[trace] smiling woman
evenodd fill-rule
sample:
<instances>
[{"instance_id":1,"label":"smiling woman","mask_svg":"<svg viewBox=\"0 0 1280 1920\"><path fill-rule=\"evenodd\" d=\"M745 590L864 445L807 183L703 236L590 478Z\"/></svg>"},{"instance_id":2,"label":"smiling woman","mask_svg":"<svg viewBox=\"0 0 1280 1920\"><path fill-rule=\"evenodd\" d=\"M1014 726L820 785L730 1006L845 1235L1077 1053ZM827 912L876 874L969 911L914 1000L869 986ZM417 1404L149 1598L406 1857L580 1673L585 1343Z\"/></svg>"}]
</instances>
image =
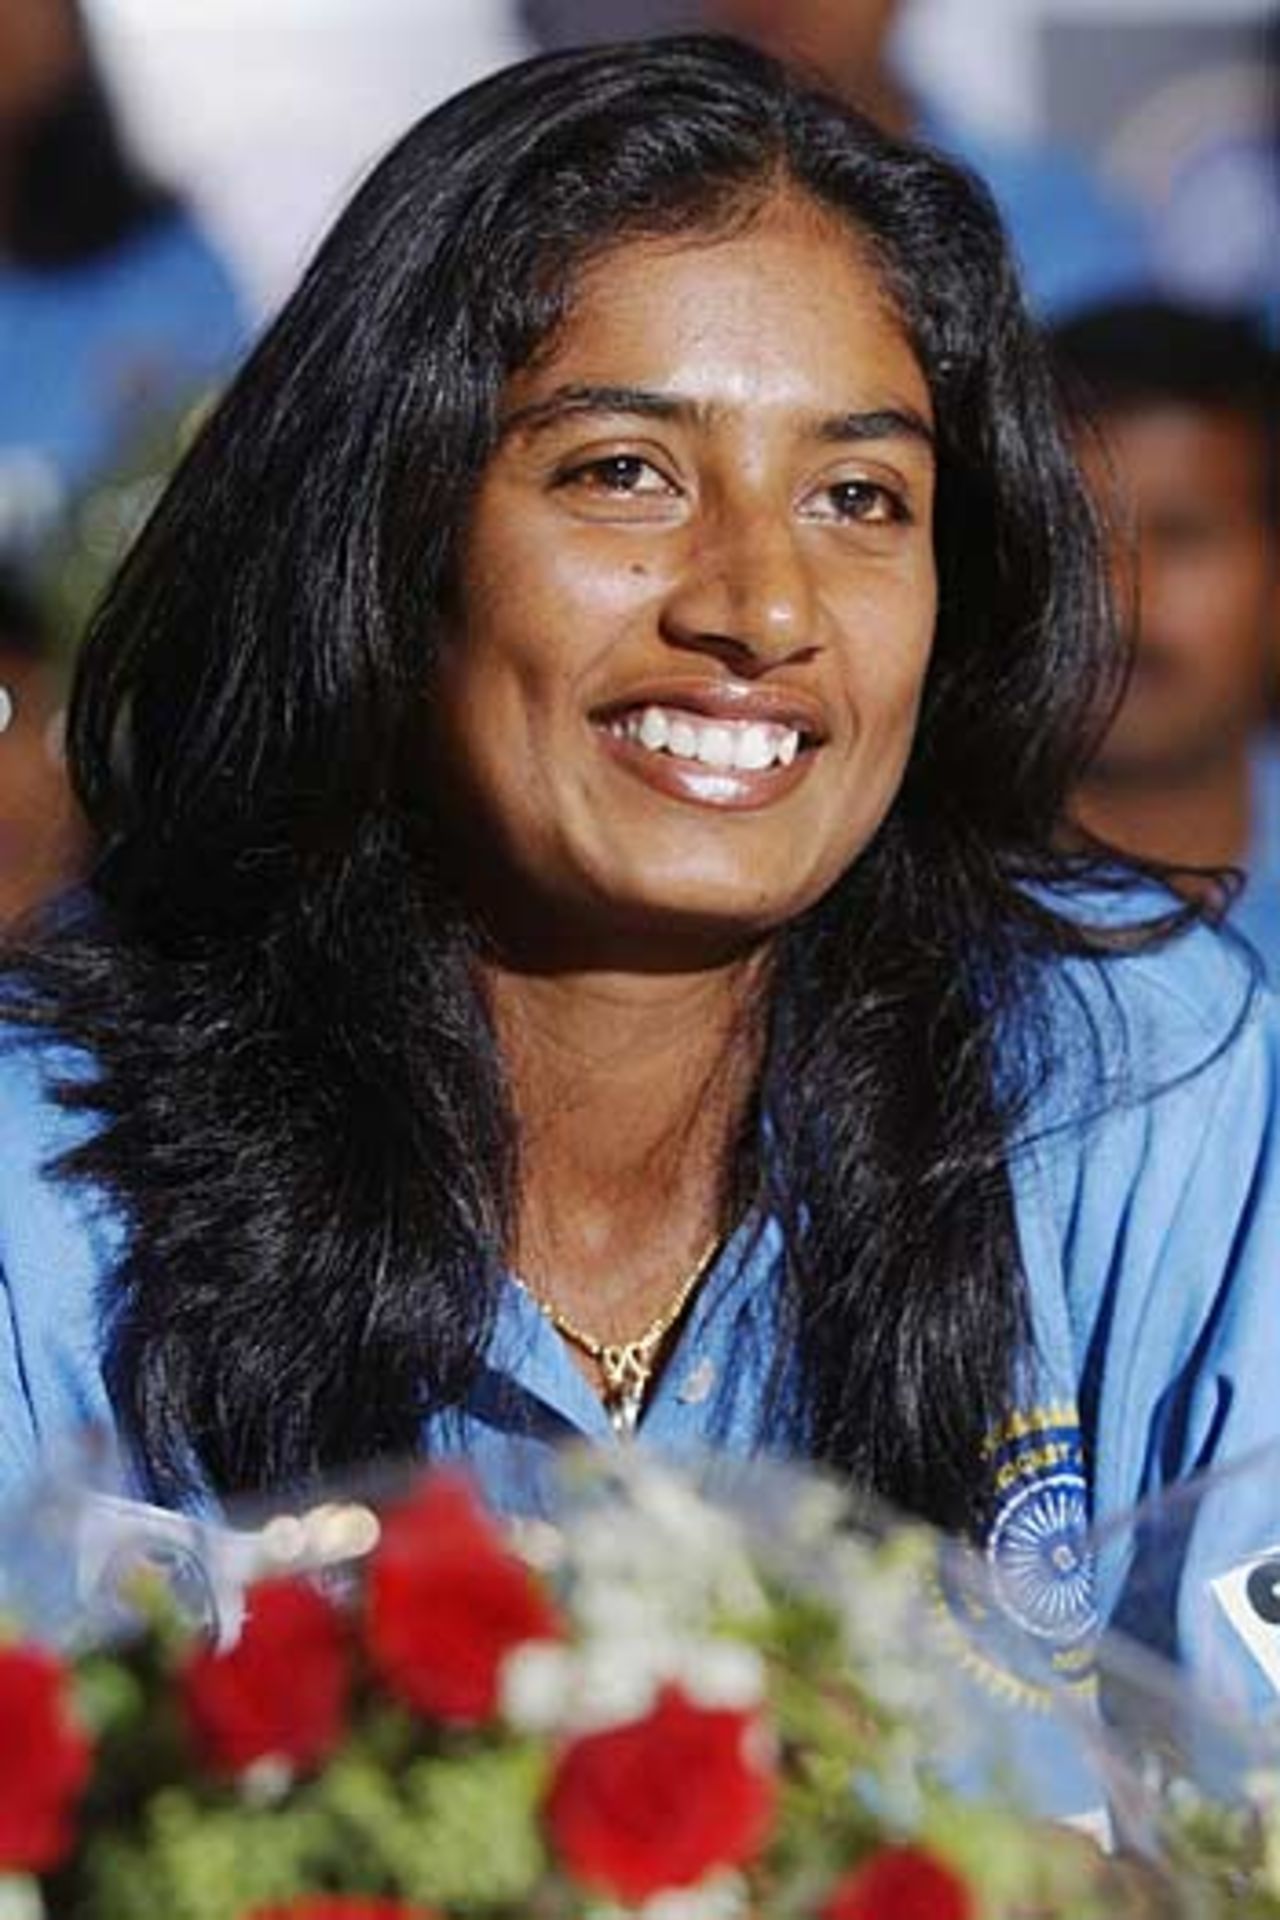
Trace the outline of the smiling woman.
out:
<instances>
[{"instance_id":1,"label":"smiling woman","mask_svg":"<svg viewBox=\"0 0 1280 1920\"><path fill-rule=\"evenodd\" d=\"M686 39L544 59L501 73L421 122L372 176L194 447L93 623L72 707L70 759L100 850L90 886L11 967L1 1100L0 1243L10 1301L0 1344L0 1476L17 1485L66 1429L92 1419L120 1432L142 1489L172 1502L288 1485L386 1453L466 1454L506 1505L533 1498L529 1462L570 1436L816 1457L897 1503L985 1538L1010 1605L1079 1674L1078 1642L1109 1605L1081 1552L1084 1522L1271 1432L1280 1319L1263 1307L1262 1250L1279 1239L1274 1025L1240 960L1153 881L1058 849L1054 834L1114 671L1098 542L996 218L972 182L732 42Z\"/></svg>"},{"instance_id":2,"label":"smiling woman","mask_svg":"<svg viewBox=\"0 0 1280 1920\"><path fill-rule=\"evenodd\" d=\"M763 937L816 903L862 851L888 811L908 756L936 621L931 400L921 366L848 229L794 193L763 204L746 229L717 238L631 241L585 270L555 344L510 382L497 448L481 476L461 556L459 630L443 648L435 709L443 760L470 802L464 813L488 926L508 953L535 941L626 969L641 942L651 964L697 964L700 950Z\"/></svg>"}]
</instances>

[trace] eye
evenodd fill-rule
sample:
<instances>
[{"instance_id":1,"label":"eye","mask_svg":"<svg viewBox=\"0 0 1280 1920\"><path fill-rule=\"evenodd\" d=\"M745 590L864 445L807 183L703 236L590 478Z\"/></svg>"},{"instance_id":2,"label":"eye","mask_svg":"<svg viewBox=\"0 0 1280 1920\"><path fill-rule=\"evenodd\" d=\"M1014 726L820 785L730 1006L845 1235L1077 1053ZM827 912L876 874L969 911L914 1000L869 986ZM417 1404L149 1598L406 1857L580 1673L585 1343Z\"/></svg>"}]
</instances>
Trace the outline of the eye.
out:
<instances>
[{"instance_id":1,"label":"eye","mask_svg":"<svg viewBox=\"0 0 1280 1920\"><path fill-rule=\"evenodd\" d=\"M652 462L637 454L616 454L595 458L572 465L557 475L557 484L562 487L575 487L597 495L620 497L669 496L675 492L673 485Z\"/></svg>"},{"instance_id":2,"label":"eye","mask_svg":"<svg viewBox=\"0 0 1280 1920\"><path fill-rule=\"evenodd\" d=\"M903 494L882 483L862 478L850 478L827 483L811 494L805 504L808 517L837 524L898 524L908 522L912 517L907 500Z\"/></svg>"}]
</instances>

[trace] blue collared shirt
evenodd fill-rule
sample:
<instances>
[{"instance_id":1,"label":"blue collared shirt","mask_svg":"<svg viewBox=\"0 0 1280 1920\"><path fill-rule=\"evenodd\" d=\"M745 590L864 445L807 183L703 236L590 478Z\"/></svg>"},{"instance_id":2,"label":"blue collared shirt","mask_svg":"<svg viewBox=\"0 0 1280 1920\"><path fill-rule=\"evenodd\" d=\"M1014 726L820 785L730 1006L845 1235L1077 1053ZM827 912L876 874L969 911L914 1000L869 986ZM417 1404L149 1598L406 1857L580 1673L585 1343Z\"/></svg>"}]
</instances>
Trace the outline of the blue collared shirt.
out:
<instances>
[{"instance_id":1,"label":"blue collared shirt","mask_svg":"<svg viewBox=\"0 0 1280 1920\"><path fill-rule=\"evenodd\" d=\"M1251 798L1252 816L1250 845L1244 861L1245 884L1233 907L1230 922L1250 941L1264 962L1271 983L1280 987L1280 739L1270 734L1259 742L1251 761Z\"/></svg>"},{"instance_id":2,"label":"blue collared shirt","mask_svg":"<svg viewBox=\"0 0 1280 1920\"><path fill-rule=\"evenodd\" d=\"M795 1453L798 1423L793 1382L784 1377L769 1393L770 1376L776 1354L783 1244L775 1222L745 1221L723 1250L694 1299L669 1362L658 1375L646 1399L638 1434L641 1443L677 1460L696 1460L710 1451L740 1457L763 1451ZM433 1458L465 1458L500 1507L527 1513L543 1506L538 1465L566 1444L583 1441L606 1447L633 1444L615 1435L601 1401L571 1359L565 1343L526 1291L511 1280L502 1289L495 1330L486 1359L465 1406L443 1412L429 1421L425 1441Z\"/></svg>"},{"instance_id":3,"label":"blue collared shirt","mask_svg":"<svg viewBox=\"0 0 1280 1920\"><path fill-rule=\"evenodd\" d=\"M1127 1600L1126 1555L1090 1552L1090 1529L1112 1527L1136 1502L1280 1436L1280 1006L1263 992L1241 1020L1246 970L1227 941L1202 928L1159 951L1094 966L1062 963L1048 988L1059 1050L1051 1082L1011 1153L1011 1174L1033 1334L1006 1417L988 1439L994 1510L985 1553L1004 1605L1066 1683L1087 1682L1089 1636ZM30 1484L45 1454L78 1425L114 1425L103 1373L103 1305L121 1242L119 1223L101 1197L52 1177L48 1166L94 1123L50 1099L49 1078L85 1070L67 1051L10 1029L0 1051L0 1498ZM776 1225L740 1229L697 1296L643 1414L638 1441L678 1457L804 1453L804 1426L795 1373L777 1339L785 1263ZM538 1510L544 1473L566 1440L617 1446L603 1410L546 1319L521 1288L507 1283L488 1355L464 1406L432 1415L422 1438L430 1455L465 1457L500 1508ZM1280 1487L1247 1479L1190 1538L1156 1636L1195 1648L1207 1585L1263 1548L1280 1547ZM985 1628L957 1602L968 1664L982 1666Z\"/></svg>"}]
</instances>

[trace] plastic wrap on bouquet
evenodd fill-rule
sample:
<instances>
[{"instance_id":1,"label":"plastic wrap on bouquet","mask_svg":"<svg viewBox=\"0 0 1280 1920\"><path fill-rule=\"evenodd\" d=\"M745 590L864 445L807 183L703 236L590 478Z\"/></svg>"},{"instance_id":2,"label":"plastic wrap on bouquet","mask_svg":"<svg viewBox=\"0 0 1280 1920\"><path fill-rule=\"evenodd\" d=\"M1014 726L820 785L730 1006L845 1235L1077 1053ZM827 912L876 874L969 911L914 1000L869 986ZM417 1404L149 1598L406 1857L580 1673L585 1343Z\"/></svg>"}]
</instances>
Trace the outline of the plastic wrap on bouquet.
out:
<instances>
[{"instance_id":1,"label":"plastic wrap on bouquet","mask_svg":"<svg viewBox=\"0 0 1280 1920\"><path fill-rule=\"evenodd\" d=\"M1097 1650L1100 1735L1114 1761L1113 1817L1123 1840L1162 1862L1166 1874L1202 1900L1192 1911L1260 1917L1280 1916L1280 1446L1270 1446L1164 1492L1096 1532L1091 1545L1112 1621Z\"/></svg>"},{"instance_id":2,"label":"plastic wrap on bouquet","mask_svg":"<svg viewBox=\"0 0 1280 1920\"><path fill-rule=\"evenodd\" d=\"M257 1530L172 1512L131 1497L125 1467L111 1447L88 1440L55 1453L40 1481L25 1495L0 1507L0 1615L15 1619L47 1645L65 1650L109 1642L136 1629L139 1620L129 1594L142 1575L164 1590L178 1618L219 1640L233 1639L240 1625L245 1587L263 1570Z\"/></svg>"},{"instance_id":3,"label":"plastic wrap on bouquet","mask_svg":"<svg viewBox=\"0 0 1280 1920\"><path fill-rule=\"evenodd\" d=\"M1009 1572L933 1532L861 1504L809 1471L713 1458L678 1471L631 1446L537 1461L537 1514L496 1519L458 1476L382 1470L287 1507L239 1507L215 1520L183 1521L102 1490L77 1492L64 1472L3 1533L6 1607L74 1653L69 1687L89 1720L98 1755L63 1861L44 1876L58 1920L198 1912L203 1920L258 1920L304 1894L366 1894L453 1919L839 1920L845 1912L889 1918L933 1886L934 1910L984 1920L1094 1920L1280 1911L1214 1901L1266 1895L1266 1735L1229 1707L1204 1702L1154 1654L1079 1632L1079 1607L1057 1633L1050 1608L1010 1605ZM1145 1562L1134 1543L1174 1537L1159 1513L1098 1544L1127 1607L1137 1604ZM1114 1859L1045 1817L1067 1813L1133 1853ZM1056 1572L1083 1579L1090 1543L1053 1537Z\"/></svg>"},{"instance_id":4,"label":"plastic wrap on bouquet","mask_svg":"<svg viewBox=\"0 0 1280 1920\"><path fill-rule=\"evenodd\" d=\"M1197 1692L1256 1725L1280 1732L1280 1444L1275 1444L1172 1488L1096 1533L1092 1549L1112 1600L1109 1611L1113 1628L1135 1643L1196 1673Z\"/></svg>"}]
</instances>

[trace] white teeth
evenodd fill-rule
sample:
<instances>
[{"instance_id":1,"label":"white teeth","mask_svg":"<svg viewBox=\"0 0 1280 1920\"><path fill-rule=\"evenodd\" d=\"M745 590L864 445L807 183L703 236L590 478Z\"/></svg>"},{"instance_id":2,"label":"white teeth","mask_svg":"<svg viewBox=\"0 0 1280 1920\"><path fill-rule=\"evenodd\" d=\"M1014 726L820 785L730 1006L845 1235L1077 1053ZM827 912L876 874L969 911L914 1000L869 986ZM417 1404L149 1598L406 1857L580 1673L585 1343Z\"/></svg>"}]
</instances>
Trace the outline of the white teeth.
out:
<instances>
[{"instance_id":1,"label":"white teeth","mask_svg":"<svg viewBox=\"0 0 1280 1920\"><path fill-rule=\"evenodd\" d=\"M670 725L668 739L668 749L675 756L688 759L696 759L698 755L699 736L697 727L687 721L675 720Z\"/></svg>"},{"instance_id":2,"label":"white teeth","mask_svg":"<svg viewBox=\"0 0 1280 1920\"><path fill-rule=\"evenodd\" d=\"M697 761L716 770L763 771L776 762L785 767L793 764L801 744L798 730L771 722L701 720L687 711L672 711L649 705L641 713L633 712L610 723L610 731L616 736L636 743L653 752L664 752L681 759Z\"/></svg>"},{"instance_id":3,"label":"white teeth","mask_svg":"<svg viewBox=\"0 0 1280 1920\"><path fill-rule=\"evenodd\" d=\"M747 725L738 738L735 748L735 765L742 770L758 770L768 767L775 756L775 742L768 727L761 724Z\"/></svg>"},{"instance_id":4,"label":"white teeth","mask_svg":"<svg viewBox=\"0 0 1280 1920\"><path fill-rule=\"evenodd\" d=\"M735 745L734 735L729 727L714 725L704 727L699 730L697 753L700 763L719 769L724 769L734 765Z\"/></svg>"},{"instance_id":5,"label":"white teeth","mask_svg":"<svg viewBox=\"0 0 1280 1920\"><path fill-rule=\"evenodd\" d=\"M668 744L669 726L665 714L655 707L650 707L645 710L639 726L638 737L644 746L652 750L660 750Z\"/></svg>"}]
</instances>

